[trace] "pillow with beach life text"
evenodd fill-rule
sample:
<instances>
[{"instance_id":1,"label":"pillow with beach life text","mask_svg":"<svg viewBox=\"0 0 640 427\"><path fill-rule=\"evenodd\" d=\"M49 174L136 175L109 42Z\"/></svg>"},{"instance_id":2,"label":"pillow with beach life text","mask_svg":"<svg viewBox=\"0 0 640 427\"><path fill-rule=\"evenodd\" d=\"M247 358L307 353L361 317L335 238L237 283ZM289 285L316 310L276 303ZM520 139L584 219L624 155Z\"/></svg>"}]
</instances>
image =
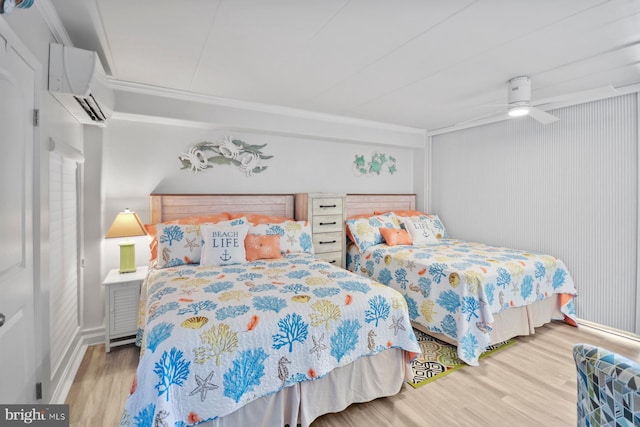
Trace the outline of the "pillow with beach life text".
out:
<instances>
[{"instance_id":1,"label":"pillow with beach life text","mask_svg":"<svg viewBox=\"0 0 640 427\"><path fill-rule=\"evenodd\" d=\"M203 244L200 265L207 266L211 265L216 266L238 264L246 263L245 238L249 229L249 225L245 224L239 225L225 225L215 224L213 225L203 225L201 229L203 240Z\"/></svg>"},{"instance_id":2,"label":"pillow with beach life text","mask_svg":"<svg viewBox=\"0 0 640 427\"><path fill-rule=\"evenodd\" d=\"M399 217L405 228L409 233L413 241L413 245L418 246L431 243L437 243L438 240L432 227L432 223L426 216L416 216L412 217Z\"/></svg>"},{"instance_id":3,"label":"pillow with beach life text","mask_svg":"<svg viewBox=\"0 0 640 427\"><path fill-rule=\"evenodd\" d=\"M419 216L399 217L402 222L406 225L405 220L409 219L414 223L423 222L429 225L436 239L448 238L448 234L442 222L437 214L424 214Z\"/></svg>"}]
</instances>

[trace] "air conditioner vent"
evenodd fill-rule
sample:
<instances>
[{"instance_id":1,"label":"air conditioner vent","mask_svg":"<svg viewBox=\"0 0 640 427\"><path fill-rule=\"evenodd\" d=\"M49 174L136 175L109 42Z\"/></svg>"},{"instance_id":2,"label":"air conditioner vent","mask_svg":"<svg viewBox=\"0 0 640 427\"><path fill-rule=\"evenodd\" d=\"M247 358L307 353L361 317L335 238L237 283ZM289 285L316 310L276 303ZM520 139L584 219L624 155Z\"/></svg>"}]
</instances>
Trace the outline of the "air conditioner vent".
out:
<instances>
[{"instance_id":1,"label":"air conditioner vent","mask_svg":"<svg viewBox=\"0 0 640 427\"><path fill-rule=\"evenodd\" d=\"M49 72L49 90L61 103L80 123L96 125L104 127L113 113L115 101L115 96L108 82L98 55L94 52L73 47L52 43L50 47Z\"/></svg>"},{"instance_id":2,"label":"air conditioner vent","mask_svg":"<svg viewBox=\"0 0 640 427\"><path fill-rule=\"evenodd\" d=\"M82 108L93 122L100 123L104 123L108 118L104 113L91 93L88 97L84 98L74 96L75 99Z\"/></svg>"}]
</instances>

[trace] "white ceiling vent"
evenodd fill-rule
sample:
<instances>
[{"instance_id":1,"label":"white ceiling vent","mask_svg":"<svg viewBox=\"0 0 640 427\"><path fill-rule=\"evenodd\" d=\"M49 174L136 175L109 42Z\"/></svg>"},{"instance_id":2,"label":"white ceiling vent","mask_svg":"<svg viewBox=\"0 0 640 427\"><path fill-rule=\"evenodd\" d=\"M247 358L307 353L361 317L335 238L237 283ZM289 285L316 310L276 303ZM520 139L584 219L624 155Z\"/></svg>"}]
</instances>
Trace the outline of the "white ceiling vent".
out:
<instances>
[{"instance_id":1,"label":"white ceiling vent","mask_svg":"<svg viewBox=\"0 0 640 427\"><path fill-rule=\"evenodd\" d=\"M105 73L98 56L95 52L51 43L50 47L49 70L49 90L80 123L96 125L104 127L113 113L115 101L115 96L107 81Z\"/></svg>"}]
</instances>

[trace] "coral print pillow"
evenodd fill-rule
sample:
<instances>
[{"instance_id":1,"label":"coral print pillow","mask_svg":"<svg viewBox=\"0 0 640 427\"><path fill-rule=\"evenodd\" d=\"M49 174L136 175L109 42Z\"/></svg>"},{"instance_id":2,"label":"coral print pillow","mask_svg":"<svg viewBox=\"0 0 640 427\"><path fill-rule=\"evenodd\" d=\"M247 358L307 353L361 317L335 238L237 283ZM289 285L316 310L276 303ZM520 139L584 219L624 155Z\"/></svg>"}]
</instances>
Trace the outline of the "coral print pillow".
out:
<instances>
[{"instance_id":1,"label":"coral print pillow","mask_svg":"<svg viewBox=\"0 0 640 427\"><path fill-rule=\"evenodd\" d=\"M310 224L306 221L285 221L285 222L274 224L262 224L256 225L251 228L251 234L260 235L280 235L280 249L282 254L306 252L314 254L311 230Z\"/></svg>"},{"instance_id":2,"label":"coral print pillow","mask_svg":"<svg viewBox=\"0 0 640 427\"><path fill-rule=\"evenodd\" d=\"M432 227L438 239L442 238L446 238L445 239L449 237L447 232L444 226L437 214L432 214L427 216L432 220Z\"/></svg>"},{"instance_id":3,"label":"coral print pillow","mask_svg":"<svg viewBox=\"0 0 640 427\"><path fill-rule=\"evenodd\" d=\"M158 247L158 257L156 265L157 268L164 268L186 264L199 263L201 256L201 248L202 238L199 224L157 224L156 227Z\"/></svg>"},{"instance_id":4,"label":"coral print pillow","mask_svg":"<svg viewBox=\"0 0 640 427\"><path fill-rule=\"evenodd\" d=\"M159 224L145 224L145 229L151 238L150 245L151 258L150 261L153 262L157 259L158 251L158 237L157 235L162 227L171 224L192 225L196 224L213 223L218 223L218 222L231 219L227 213L223 213L219 214L215 214L196 216L191 216L169 221Z\"/></svg>"},{"instance_id":5,"label":"coral print pillow","mask_svg":"<svg viewBox=\"0 0 640 427\"><path fill-rule=\"evenodd\" d=\"M251 224L248 220L246 216L239 216L241 217L232 218L228 220L216 223L216 225L221 225L226 226L230 225L233 226L237 226L242 225L251 226Z\"/></svg>"},{"instance_id":6,"label":"coral print pillow","mask_svg":"<svg viewBox=\"0 0 640 427\"><path fill-rule=\"evenodd\" d=\"M204 225L201 227L203 239L203 247L200 264L206 266L211 265L216 266L246 263L245 238L249 229L249 225L217 225Z\"/></svg>"},{"instance_id":7,"label":"coral print pillow","mask_svg":"<svg viewBox=\"0 0 640 427\"><path fill-rule=\"evenodd\" d=\"M361 252L364 252L368 247L385 242L380 230L381 227L386 228L401 228L399 218L393 213L382 214L364 218L347 219L346 224L353 241Z\"/></svg>"}]
</instances>

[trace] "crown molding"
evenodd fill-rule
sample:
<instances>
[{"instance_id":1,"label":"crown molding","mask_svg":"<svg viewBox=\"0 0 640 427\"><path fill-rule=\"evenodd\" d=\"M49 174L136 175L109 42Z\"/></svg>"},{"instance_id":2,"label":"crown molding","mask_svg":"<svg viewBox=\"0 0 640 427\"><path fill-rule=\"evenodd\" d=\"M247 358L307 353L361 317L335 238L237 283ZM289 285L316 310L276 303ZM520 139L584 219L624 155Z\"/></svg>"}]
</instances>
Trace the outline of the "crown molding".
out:
<instances>
[{"instance_id":1,"label":"crown molding","mask_svg":"<svg viewBox=\"0 0 640 427\"><path fill-rule=\"evenodd\" d=\"M115 90L162 97L179 100L202 103L212 105L279 115L358 126L426 137L426 130L422 129L350 117L317 112L270 104L266 104L248 101L244 101L180 90L142 84L114 79L109 79L110 86Z\"/></svg>"},{"instance_id":2,"label":"crown molding","mask_svg":"<svg viewBox=\"0 0 640 427\"><path fill-rule=\"evenodd\" d=\"M74 46L54 7L51 0L38 0L35 4L36 9L38 9L49 28L56 42L62 44L69 46Z\"/></svg>"}]
</instances>

